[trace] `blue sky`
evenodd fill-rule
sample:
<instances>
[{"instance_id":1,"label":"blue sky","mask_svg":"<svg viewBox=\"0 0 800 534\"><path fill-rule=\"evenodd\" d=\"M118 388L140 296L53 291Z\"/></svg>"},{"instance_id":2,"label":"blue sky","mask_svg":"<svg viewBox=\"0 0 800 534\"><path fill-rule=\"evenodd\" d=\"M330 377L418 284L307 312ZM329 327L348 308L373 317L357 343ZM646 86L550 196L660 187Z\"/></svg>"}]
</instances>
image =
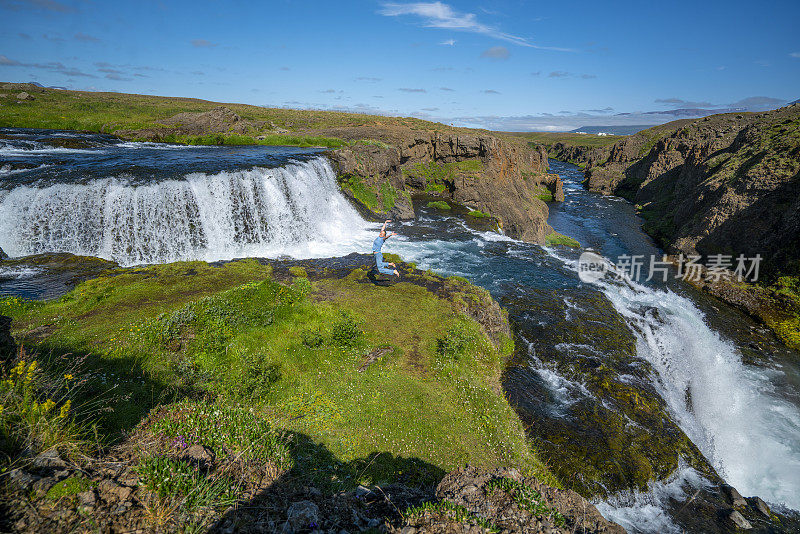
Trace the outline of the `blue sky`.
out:
<instances>
[{"instance_id":1,"label":"blue sky","mask_svg":"<svg viewBox=\"0 0 800 534\"><path fill-rule=\"evenodd\" d=\"M48 86L190 97L273 106L355 110L422 117L455 124L513 130L570 129L589 124L650 124L669 120L675 116L643 113L681 108L770 108L800 98L800 11L799 1L655 2L530 2L503 0L491 2L276 1L268 2L200 1L0 0L0 81L36 81Z\"/></svg>"}]
</instances>

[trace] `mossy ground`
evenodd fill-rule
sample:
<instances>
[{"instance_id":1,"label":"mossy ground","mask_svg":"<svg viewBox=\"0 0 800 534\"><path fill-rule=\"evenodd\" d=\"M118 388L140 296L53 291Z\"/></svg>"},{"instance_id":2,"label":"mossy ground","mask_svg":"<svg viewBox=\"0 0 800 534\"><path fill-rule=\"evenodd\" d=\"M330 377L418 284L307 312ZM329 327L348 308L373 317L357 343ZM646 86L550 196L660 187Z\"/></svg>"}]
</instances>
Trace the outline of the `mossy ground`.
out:
<instances>
[{"instance_id":1,"label":"mossy ground","mask_svg":"<svg viewBox=\"0 0 800 534\"><path fill-rule=\"evenodd\" d=\"M309 437L311 442L330 451L336 463L353 462L381 452L370 469L385 481L405 480L399 458L414 459L447 471L461 464L519 466L549 482L557 483L537 458L526 439L522 425L500 390L500 372L514 345L507 339L493 344L476 321L463 313L457 301L441 298L424 287L426 274L418 273L387 288L370 283L365 269L355 269L345 278L321 278L310 282L301 269L293 269L290 280L274 280L271 267L251 259L216 266L195 262L118 270L85 282L57 301L33 303L10 299L0 301L2 312L13 316L15 334L30 350L62 354L88 354L92 382L83 401L98 395L114 395L114 411L101 413L98 422L107 442L143 423L148 414L186 403L194 407L200 398L250 405L255 414L286 431ZM309 467L345 486L359 481L338 479L334 467L309 463ZM383 348L383 356L370 362L366 355Z\"/></svg>"},{"instance_id":2,"label":"mossy ground","mask_svg":"<svg viewBox=\"0 0 800 534\"><path fill-rule=\"evenodd\" d=\"M566 246L576 248L580 248L580 243L576 240L568 236L561 234L557 232L552 232L545 237L546 245L551 246Z\"/></svg>"}]
</instances>

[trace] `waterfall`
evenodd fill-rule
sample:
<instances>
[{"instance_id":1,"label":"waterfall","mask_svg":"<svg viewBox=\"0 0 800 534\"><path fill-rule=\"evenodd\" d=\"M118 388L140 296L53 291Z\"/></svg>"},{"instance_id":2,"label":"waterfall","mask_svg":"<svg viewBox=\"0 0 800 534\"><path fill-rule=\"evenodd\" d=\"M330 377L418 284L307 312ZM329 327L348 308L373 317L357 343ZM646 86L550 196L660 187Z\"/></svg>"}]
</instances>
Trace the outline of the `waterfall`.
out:
<instances>
[{"instance_id":1,"label":"waterfall","mask_svg":"<svg viewBox=\"0 0 800 534\"><path fill-rule=\"evenodd\" d=\"M126 265L198 259L208 261L241 257L322 257L366 250L369 246L368 225L340 193L333 170L325 158L319 157L303 162L293 162L279 168L257 167L214 174L192 173L178 179L140 183L125 175L91 180L85 183L58 183L46 185L22 185L0 192L0 245L9 255L18 256L48 252L64 252L101 257Z\"/></svg>"}]
</instances>

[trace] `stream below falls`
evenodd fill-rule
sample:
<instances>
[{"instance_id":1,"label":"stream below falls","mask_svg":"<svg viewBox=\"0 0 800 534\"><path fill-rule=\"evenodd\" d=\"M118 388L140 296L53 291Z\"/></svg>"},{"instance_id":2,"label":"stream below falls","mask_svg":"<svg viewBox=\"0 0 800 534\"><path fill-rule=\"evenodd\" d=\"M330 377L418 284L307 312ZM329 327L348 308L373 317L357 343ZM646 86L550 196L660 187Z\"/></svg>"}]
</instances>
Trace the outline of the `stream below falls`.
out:
<instances>
[{"instance_id":1,"label":"stream below falls","mask_svg":"<svg viewBox=\"0 0 800 534\"><path fill-rule=\"evenodd\" d=\"M602 513L632 532L679 532L693 525L680 511L697 490L719 484L718 475L745 495L757 495L779 510L800 510L800 355L783 347L760 324L678 280L626 281L607 277L585 284L576 274L580 250L521 243L489 230L459 212L441 212L419 203L415 220L392 224L400 235L386 243L385 250L443 275L460 275L489 290L508 311L517 331L517 354L504 374L504 388L545 460L568 485L592 498ZM102 135L0 128L0 245L12 258L45 252L66 252L101 257L128 265L195 259L210 261L240 257L318 258L368 252L378 226L363 219L339 192L333 168L319 151L284 147L187 147L124 142ZM551 171L561 175L565 186L566 202L550 204L550 225L615 262L621 255L661 256L661 252L640 229L640 221L629 202L588 192L581 187L581 169L551 160ZM49 299L63 287L38 269L0 266L0 293Z\"/></svg>"}]
</instances>

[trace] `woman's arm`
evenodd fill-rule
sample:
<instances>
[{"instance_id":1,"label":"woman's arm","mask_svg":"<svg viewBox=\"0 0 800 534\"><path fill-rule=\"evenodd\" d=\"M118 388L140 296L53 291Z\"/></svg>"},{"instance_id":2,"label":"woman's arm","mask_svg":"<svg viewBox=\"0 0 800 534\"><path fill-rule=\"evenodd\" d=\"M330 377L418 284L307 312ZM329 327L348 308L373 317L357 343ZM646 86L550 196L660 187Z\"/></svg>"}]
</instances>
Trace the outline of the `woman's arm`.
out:
<instances>
[{"instance_id":1,"label":"woman's arm","mask_svg":"<svg viewBox=\"0 0 800 534\"><path fill-rule=\"evenodd\" d=\"M386 228L386 225L392 220L388 219L383 223L382 229L381 227L381 232L384 232Z\"/></svg>"}]
</instances>

